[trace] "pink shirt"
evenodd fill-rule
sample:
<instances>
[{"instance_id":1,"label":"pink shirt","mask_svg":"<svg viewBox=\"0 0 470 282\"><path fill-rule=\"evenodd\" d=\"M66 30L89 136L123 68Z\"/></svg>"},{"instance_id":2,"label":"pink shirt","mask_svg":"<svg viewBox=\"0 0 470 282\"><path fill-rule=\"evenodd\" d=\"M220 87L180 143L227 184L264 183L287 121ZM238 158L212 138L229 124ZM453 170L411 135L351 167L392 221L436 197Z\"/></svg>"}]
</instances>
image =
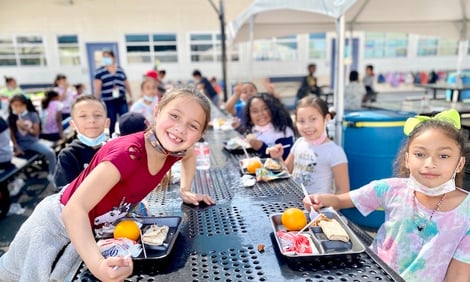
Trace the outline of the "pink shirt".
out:
<instances>
[{"instance_id":1,"label":"pink shirt","mask_svg":"<svg viewBox=\"0 0 470 282\"><path fill-rule=\"evenodd\" d=\"M161 170L155 175L150 175L147 164L147 153L145 147L144 132L137 133L128 135L113 139L105 144L95 155L90 163L77 178L70 183L65 189L61 198L61 203L65 205L81 183L99 163L106 161L110 161L118 170L121 176L120 180L96 206L89 212L90 223L98 227L105 223L110 223L126 215L128 211L143 199L157 186L170 168L179 158L168 156Z\"/></svg>"},{"instance_id":2,"label":"pink shirt","mask_svg":"<svg viewBox=\"0 0 470 282\"><path fill-rule=\"evenodd\" d=\"M42 133L49 134L54 133L58 133L59 131L58 124L56 118L57 112L62 112L63 106L62 102L55 100L51 101L50 101L47 109L42 109L41 115L42 129Z\"/></svg>"}]
</instances>

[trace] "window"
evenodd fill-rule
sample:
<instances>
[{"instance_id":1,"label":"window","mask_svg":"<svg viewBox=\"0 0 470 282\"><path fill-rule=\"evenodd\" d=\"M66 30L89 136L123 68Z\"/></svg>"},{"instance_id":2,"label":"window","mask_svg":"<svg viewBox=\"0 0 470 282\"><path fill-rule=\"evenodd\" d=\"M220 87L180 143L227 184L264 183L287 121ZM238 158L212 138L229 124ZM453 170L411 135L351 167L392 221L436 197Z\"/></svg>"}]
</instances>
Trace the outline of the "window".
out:
<instances>
[{"instance_id":1,"label":"window","mask_svg":"<svg viewBox=\"0 0 470 282\"><path fill-rule=\"evenodd\" d=\"M325 59L326 57L326 33L313 33L309 34L309 59Z\"/></svg>"},{"instance_id":2,"label":"window","mask_svg":"<svg viewBox=\"0 0 470 282\"><path fill-rule=\"evenodd\" d=\"M408 38L406 34L400 33L389 33L370 32L366 33L365 48L365 58L379 58L386 57L390 58L397 57L407 57Z\"/></svg>"},{"instance_id":3,"label":"window","mask_svg":"<svg viewBox=\"0 0 470 282\"><path fill-rule=\"evenodd\" d=\"M57 38L60 65L65 66L75 66L81 64L80 57L80 53L78 41L78 35L58 35Z\"/></svg>"},{"instance_id":4,"label":"window","mask_svg":"<svg viewBox=\"0 0 470 282\"><path fill-rule=\"evenodd\" d=\"M0 66L46 66L47 64L45 53L45 49L42 37L40 36L4 36L0 35Z\"/></svg>"},{"instance_id":5,"label":"window","mask_svg":"<svg viewBox=\"0 0 470 282\"><path fill-rule=\"evenodd\" d=\"M143 63L150 63L157 64L161 62L170 63L174 63L178 62L177 49L177 36L173 33L158 33L154 34L129 34L125 35L127 57L128 63L132 64Z\"/></svg>"},{"instance_id":6,"label":"window","mask_svg":"<svg viewBox=\"0 0 470 282\"><path fill-rule=\"evenodd\" d=\"M435 56L437 55L438 45L438 40L436 39L431 39L421 38L418 40L418 44L417 55L420 56Z\"/></svg>"},{"instance_id":7,"label":"window","mask_svg":"<svg viewBox=\"0 0 470 282\"><path fill-rule=\"evenodd\" d=\"M222 60L221 35L216 33L193 33L189 35L190 39L190 50L191 62L221 62ZM238 45L234 45L230 50L227 46L226 55L228 61L239 61L238 49Z\"/></svg>"},{"instance_id":8,"label":"window","mask_svg":"<svg viewBox=\"0 0 470 282\"><path fill-rule=\"evenodd\" d=\"M256 40L254 43L253 58L257 61L293 61L297 59L297 53L298 47L297 38L296 34L291 36L280 37L264 40Z\"/></svg>"},{"instance_id":9,"label":"window","mask_svg":"<svg viewBox=\"0 0 470 282\"><path fill-rule=\"evenodd\" d=\"M442 39L432 38L419 38L418 42L418 46L417 55L420 56L453 56L458 54L458 44L459 44L457 40Z\"/></svg>"}]
</instances>

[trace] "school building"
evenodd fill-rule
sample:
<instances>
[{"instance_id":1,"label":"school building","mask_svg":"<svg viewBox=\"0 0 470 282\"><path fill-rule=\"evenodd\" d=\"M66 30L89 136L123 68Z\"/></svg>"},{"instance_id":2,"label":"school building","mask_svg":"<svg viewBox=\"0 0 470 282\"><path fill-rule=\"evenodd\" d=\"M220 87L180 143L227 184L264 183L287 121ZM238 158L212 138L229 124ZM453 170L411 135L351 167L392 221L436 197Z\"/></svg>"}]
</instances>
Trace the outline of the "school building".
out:
<instances>
[{"instance_id":1,"label":"school building","mask_svg":"<svg viewBox=\"0 0 470 282\"><path fill-rule=\"evenodd\" d=\"M199 0L1 0L0 5L0 75L15 77L20 85L37 84L51 84L58 73L66 74L70 84L80 82L90 86L95 68L100 65L101 49L111 49L115 51L119 64L123 67L136 94L143 74L154 66L167 71L167 81L184 83L192 79L192 71L199 68L204 76L222 78L220 33L219 6L221 1ZM313 62L317 64L317 74L322 84L329 84L334 71L335 50L334 41L336 36L334 32L292 35L255 41L251 48L248 42L227 47L227 74L230 82L253 79L262 89L262 81L265 77L300 76L305 74L307 64ZM377 73L405 73L423 71L454 71L457 67L458 41L411 34L355 31L352 35L352 48L346 48L350 68L358 70L362 76L366 64L374 64ZM251 0L224 0L224 10L225 22L231 21L251 4ZM462 63L462 69L470 68L470 57L467 51Z\"/></svg>"}]
</instances>

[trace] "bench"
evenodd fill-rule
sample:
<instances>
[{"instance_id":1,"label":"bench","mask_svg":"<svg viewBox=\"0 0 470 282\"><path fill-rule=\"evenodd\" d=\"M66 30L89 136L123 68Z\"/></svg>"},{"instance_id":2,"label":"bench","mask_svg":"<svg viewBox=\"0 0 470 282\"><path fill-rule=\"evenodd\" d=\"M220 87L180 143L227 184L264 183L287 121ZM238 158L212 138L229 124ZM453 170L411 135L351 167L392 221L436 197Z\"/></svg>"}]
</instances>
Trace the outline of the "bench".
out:
<instances>
[{"instance_id":1,"label":"bench","mask_svg":"<svg viewBox=\"0 0 470 282\"><path fill-rule=\"evenodd\" d=\"M13 157L11 161L12 165L7 168L0 171L0 219L5 217L7 215L9 208L11 204L10 194L8 188L8 184L11 180L36 162L41 156L38 154L31 154L23 158L17 157Z\"/></svg>"}]
</instances>

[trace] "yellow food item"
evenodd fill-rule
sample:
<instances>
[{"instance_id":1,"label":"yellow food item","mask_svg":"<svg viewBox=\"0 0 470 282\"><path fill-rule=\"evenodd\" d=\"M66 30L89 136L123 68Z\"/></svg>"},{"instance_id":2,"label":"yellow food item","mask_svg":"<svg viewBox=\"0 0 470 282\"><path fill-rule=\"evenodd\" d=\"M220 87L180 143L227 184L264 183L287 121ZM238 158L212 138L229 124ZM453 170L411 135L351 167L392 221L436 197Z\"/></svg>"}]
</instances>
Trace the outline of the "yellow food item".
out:
<instances>
[{"instance_id":1,"label":"yellow food item","mask_svg":"<svg viewBox=\"0 0 470 282\"><path fill-rule=\"evenodd\" d=\"M263 165L259 158L248 159L247 170L247 172L251 174L253 174L257 172L255 171L259 168L263 167Z\"/></svg>"},{"instance_id":2,"label":"yellow food item","mask_svg":"<svg viewBox=\"0 0 470 282\"><path fill-rule=\"evenodd\" d=\"M282 213L281 220L282 225L288 230L291 231L297 231L303 228L307 223L307 218L304 212L301 210L297 208L288 208Z\"/></svg>"},{"instance_id":3,"label":"yellow food item","mask_svg":"<svg viewBox=\"0 0 470 282\"><path fill-rule=\"evenodd\" d=\"M119 222L116 226L114 230L114 238L127 238L135 241L139 238L140 234L140 228L138 224L135 221L131 220L124 220Z\"/></svg>"}]
</instances>

